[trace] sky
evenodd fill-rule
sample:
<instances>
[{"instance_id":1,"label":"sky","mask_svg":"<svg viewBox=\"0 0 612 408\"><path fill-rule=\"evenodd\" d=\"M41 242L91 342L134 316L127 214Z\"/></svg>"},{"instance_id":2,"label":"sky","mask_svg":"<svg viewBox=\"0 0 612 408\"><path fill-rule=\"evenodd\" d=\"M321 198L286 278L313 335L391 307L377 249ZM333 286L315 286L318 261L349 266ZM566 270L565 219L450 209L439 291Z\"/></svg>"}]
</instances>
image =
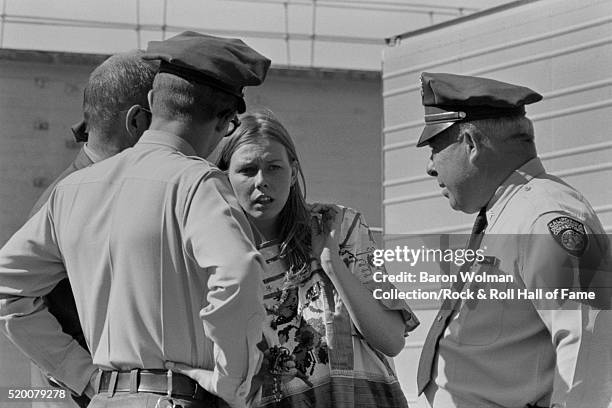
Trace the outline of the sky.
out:
<instances>
[{"instance_id":1,"label":"sky","mask_svg":"<svg viewBox=\"0 0 612 408\"><path fill-rule=\"evenodd\" d=\"M4 17L0 22L0 47L8 48L107 54L145 47L148 41L161 39L187 29L209 34L240 38L271 59L276 66L296 66L366 70L380 70L381 56L385 38L505 3L509 0L287 0L53 0L0 0ZM314 42L310 34L314 32L316 36Z\"/></svg>"}]
</instances>

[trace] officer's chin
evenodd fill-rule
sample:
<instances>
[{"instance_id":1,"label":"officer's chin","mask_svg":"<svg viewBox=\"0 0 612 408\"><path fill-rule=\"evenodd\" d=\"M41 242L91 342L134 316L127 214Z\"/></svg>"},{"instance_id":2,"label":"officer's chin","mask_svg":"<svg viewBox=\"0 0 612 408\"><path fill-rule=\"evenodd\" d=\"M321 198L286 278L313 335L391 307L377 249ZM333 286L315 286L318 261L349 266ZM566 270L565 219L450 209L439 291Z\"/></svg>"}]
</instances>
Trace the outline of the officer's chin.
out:
<instances>
[{"instance_id":1,"label":"officer's chin","mask_svg":"<svg viewBox=\"0 0 612 408\"><path fill-rule=\"evenodd\" d=\"M451 208L456 211L461 211L461 210L457 202L457 200L455 200L454 196L449 193L448 190L444 189L442 194L448 201Z\"/></svg>"},{"instance_id":2,"label":"officer's chin","mask_svg":"<svg viewBox=\"0 0 612 408\"><path fill-rule=\"evenodd\" d=\"M479 211L479 209L473 209L469 207L466 203L463 203L457 200L452 194L445 195L449 201L449 205L453 210L469 214L475 213Z\"/></svg>"}]
</instances>

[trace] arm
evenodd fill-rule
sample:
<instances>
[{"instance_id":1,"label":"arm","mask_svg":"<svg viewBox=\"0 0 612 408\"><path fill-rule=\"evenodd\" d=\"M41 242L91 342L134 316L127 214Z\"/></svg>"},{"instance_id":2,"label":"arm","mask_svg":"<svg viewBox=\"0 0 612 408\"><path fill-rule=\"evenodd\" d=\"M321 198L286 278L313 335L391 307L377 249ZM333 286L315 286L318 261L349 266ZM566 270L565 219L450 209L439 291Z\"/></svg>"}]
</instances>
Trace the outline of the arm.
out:
<instances>
[{"instance_id":1,"label":"arm","mask_svg":"<svg viewBox=\"0 0 612 408\"><path fill-rule=\"evenodd\" d=\"M367 261L367 257L374 249L374 243L370 239L368 227L362 221L360 215L350 211L351 216L344 217L346 209L332 205L315 204L310 211L316 214L321 214L321 221L313 217L312 248L313 256L319 259L323 269L330 279L344 303L355 326L369 344L386 355L395 357L404 347L404 335L408 330L410 320L416 320L405 303L389 305L384 304L373 297L371 292L377 285L372 279L371 265ZM346 259L340 256L339 235L345 236L342 240ZM354 221L354 228L350 228Z\"/></svg>"},{"instance_id":2,"label":"arm","mask_svg":"<svg viewBox=\"0 0 612 408\"><path fill-rule=\"evenodd\" d=\"M95 369L90 356L72 337L64 333L56 319L49 312L42 299L66 274L56 240L48 203L14 235L0 251L0 318L4 332L14 344L47 374L53 377L78 394L82 393Z\"/></svg>"},{"instance_id":3,"label":"arm","mask_svg":"<svg viewBox=\"0 0 612 408\"><path fill-rule=\"evenodd\" d=\"M208 290L200 314L206 334L214 343L214 370L200 375L197 379L204 388L220 396L233 407L244 407L252 378L261 363L261 354L256 345L261 339L261 328L264 316L261 273L265 263L252 244L250 226L234 197L228 182L221 173L211 172L197 184L188 200L184 224L186 249L201 268L202 278L207 280Z\"/></svg>"},{"instance_id":4,"label":"arm","mask_svg":"<svg viewBox=\"0 0 612 408\"><path fill-rule=\"evenodd\" d=\"M522 251L521 275L527 288L543 288L547 290L568 288L574 291L593 291L596 299L588 300L535 300L534 305L549 333L552 344L556 352L556 360L551 404L556 403L562 406L609 406L612 386L609 382L612 359L610 348L612 341L612 316L609 303L612 275L609 271L606 236L593 234L583 225L584 235L578 231L570 232L561 241L562 230L550 230L549 223L566 215L551 212L537 220L530 235L520 238L526 241Z\"/></svg>"}]
</instances>

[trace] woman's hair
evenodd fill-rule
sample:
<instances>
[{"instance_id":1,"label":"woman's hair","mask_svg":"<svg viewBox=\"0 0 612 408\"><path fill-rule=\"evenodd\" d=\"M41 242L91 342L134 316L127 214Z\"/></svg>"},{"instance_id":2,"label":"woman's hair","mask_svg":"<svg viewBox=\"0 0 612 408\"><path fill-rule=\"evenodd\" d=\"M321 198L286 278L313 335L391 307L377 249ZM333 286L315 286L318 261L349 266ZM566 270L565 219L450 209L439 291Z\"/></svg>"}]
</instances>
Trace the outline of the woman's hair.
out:
<instances>
[{"instance_id":1,"label":"woman's hair","mask_svg":"<svg viewBox=\"0 0 612 408\"><path fill-rule=\"evenodd\" d=\"M218 158L217 165L220 169L225 171L229 169L232 156L238 148L245 144L256 143L260 140L265 139L276 141L285 147L289 160L296 169L304 189L303 193L298 178L292 183L287 201L279 214L278 223L281 229L279 237L280 243L280 257L286 261L292 273L298 273L309 264L311 246L310 241L311 236L309 211L306 206L305 195L305 180L294 144L288 132L271 111L258 111L248 112L240 117L241 124L232 136L226 139Z\"/></svg>"}]
</instances>

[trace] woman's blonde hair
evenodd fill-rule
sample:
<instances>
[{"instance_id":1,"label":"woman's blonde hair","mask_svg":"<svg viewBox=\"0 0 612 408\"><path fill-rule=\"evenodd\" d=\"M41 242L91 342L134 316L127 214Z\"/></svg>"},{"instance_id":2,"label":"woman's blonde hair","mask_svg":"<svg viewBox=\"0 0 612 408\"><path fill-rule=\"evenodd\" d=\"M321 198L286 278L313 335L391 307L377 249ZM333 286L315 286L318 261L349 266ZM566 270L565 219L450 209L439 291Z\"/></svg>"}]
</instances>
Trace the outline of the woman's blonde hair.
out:
<instances>
[{"instance_id":1,"label":"woman's blonde hair","mask_svg":"<svg viewBox=\"0 0 612 408\"><path fill-rule=\"evenodd\" d=\"M285 147L290 162L299 176L291 185L288 199L279 215L278 223L281 229L279 237L280 245L280 257L287 261L290 273L298 273L309 265L311 242L310 218L306 203L306 191L305 180L295 146L287 130L274 115L270 110L261 110L246 113L240 116L241 125L237 129L233 135L225 140L216 164L222 170L227 171L230 165L231 157L238 148L245 144L256 143L260 140L265 139L276 141Z\"/></svg>"}]
</instances>

